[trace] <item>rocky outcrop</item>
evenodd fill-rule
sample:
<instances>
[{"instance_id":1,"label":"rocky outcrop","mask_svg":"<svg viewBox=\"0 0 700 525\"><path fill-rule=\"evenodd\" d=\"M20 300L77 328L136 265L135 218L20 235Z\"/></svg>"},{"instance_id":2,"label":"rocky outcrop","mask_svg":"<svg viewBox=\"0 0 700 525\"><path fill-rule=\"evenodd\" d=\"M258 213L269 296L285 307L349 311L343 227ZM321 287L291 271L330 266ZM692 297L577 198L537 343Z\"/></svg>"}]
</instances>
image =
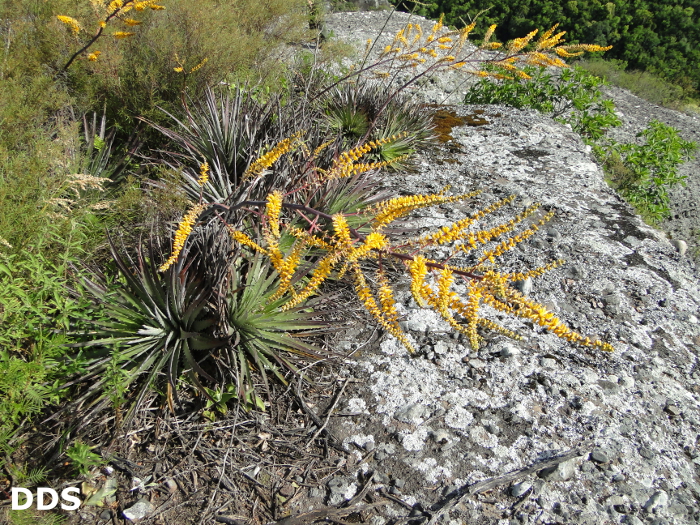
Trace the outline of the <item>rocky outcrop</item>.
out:
<instances>
[{"instance_id":1,"label":"rocky outcrop","mask_svg":"<svg viewBox=\"0 0 700 525\"><path fill-rule=\"evenodd\" d=\"M346 363L344 373L350 380L342 412L332 429L356 458L352 477L332 477L326 494L314 494L336 505L354 495L361 479L374 472L372 480L412 510L385 509L371 519L379 525L409 514L425 523L563 523L572 524L633 523L680 524L700 522L700 291L697 268L690 259L681 256L663 233L646 226L607 184L588 147L569 128L532 111L490 106L453 108L463 116L478 115L477 125L453 128L451 142L421 156L417 171L387 176L386 185L405 193L435 192L450 184L455 193L483 189L481 196L463 205L429 209L414 221L421 228L436 228L464 217L476 208L512 193L519 197L499 218L513 215L535 201L557 214L531 241L521 244L501 263L505 269L531 268L562 257L568 263L523 286L533 299L550 307L565 323L582 333L600 337L613 344L616 352L608 354L572 346L523 322L493 314L494 319L524 336L519 342L492 335L478 351L473 351L432 312L418 307L405 286L399 294L404 328L420 350L412 356L394 339L361 326L346 334L338 348L354 354ZM488 492L478 492L476 483L520 471ZM336 26L336 35L342 37L341 25L350 23L343 17ZM554 458L548 469L535 466Z\"/></svg>"}]
</instances>

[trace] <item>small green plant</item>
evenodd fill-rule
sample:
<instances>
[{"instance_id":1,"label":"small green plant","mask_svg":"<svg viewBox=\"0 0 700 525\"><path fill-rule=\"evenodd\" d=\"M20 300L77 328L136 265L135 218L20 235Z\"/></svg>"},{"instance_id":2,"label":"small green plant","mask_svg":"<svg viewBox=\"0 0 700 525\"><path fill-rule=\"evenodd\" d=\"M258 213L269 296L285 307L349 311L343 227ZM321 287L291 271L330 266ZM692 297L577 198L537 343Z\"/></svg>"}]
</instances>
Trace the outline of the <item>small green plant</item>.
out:
<instances>
[{"instance_id":1,"label":"small green plant","mask_svg":"<svg viewBox=\"0 0 700 525\"><path fill-rule=\"evenodd\" d=\"M228 384L222 389L212 389L205 387L206 392L209 394L209 399L207 399L203 412L204 417L212 421L216 420L217 414L222 416L227 414L228 410L227 403L232 400L238 398L236 386L233 384ZM259 409L264 411L265 407L264 402L258 396L257 398L244 400L244 404L254 404L257 400Z\"/></svg>"},{"instance_id":2,"label":"small green plant","mask_svg":"<svg viewBox=\"0 0 700 525\"><path fill-rule=\"evenodd\" d=\"M66 455L71 461L72 465L78 474L84 476L88 476L93 468L103 465L106 463L102 456L91 451L96 447L92 447L79 441L77 441L66 450Z\"/></svg>"},{"instance_id":3,"label":"small green plant","mask_svg":"<svg viewBox=\"0 0 700 525\"><path fill-rule=\"evenodd\" d=\"M645 141L641 144L620 144L612 142L596 148L597 154L602 158L613 185L639 212L649 222L656 224L668 217L670 211L668 189L678 184L685 185L685 176L678 174L678 166L694 157L694 152L697 148L696 143L684 140L680 137L677 129L657 121L651 121L649 125L637 135Z\"/></svg>"},{"instance_id":4,"label":"small green plant","mask_svg":"<svg viewBox=\"0 0 700 525\"><path fill-rule=\"evenodd\" d=\"M570 124L574 130L585 138L593 141L601 139L608 128L618 126L622 123L616 115L613 101L603 98L600 88L605 82L577 67L563 71L558 75L554 75L542 67L528 68L524 71L530 78L522 78L516 75L497 81L486 78L482 79L469 90L463 101L467 104L503 104L518 108L528 107L549 115L558 120Z\"/></svg>"}]
</instances>

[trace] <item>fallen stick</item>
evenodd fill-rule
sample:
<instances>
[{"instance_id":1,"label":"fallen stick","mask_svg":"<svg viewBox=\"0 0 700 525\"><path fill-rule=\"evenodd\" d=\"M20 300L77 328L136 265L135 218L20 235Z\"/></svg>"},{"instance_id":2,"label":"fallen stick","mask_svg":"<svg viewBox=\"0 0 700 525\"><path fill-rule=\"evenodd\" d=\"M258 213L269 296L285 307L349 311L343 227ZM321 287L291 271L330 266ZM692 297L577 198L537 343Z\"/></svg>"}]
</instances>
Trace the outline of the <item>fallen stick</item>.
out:
<instances>
[{"instance_id":1,"label":"fallen stick","mask_svg":"<svg viewBox=\"0 0 700 525\"><path fill-rule=\"evenodd\" d=\"M463 487L457 490L457 494L453 496L440 508L436 511L426 525L436 525L440 517L444 515L469 496L478 494L492 489L498 486L506 484L546 468L552 467L569 460L586 454L592 445L591 441L582 444L566 453L534 464L528 467L518 470L512 472L502 476L478 482L468 486Z\"/></svg>"}]
</instances>

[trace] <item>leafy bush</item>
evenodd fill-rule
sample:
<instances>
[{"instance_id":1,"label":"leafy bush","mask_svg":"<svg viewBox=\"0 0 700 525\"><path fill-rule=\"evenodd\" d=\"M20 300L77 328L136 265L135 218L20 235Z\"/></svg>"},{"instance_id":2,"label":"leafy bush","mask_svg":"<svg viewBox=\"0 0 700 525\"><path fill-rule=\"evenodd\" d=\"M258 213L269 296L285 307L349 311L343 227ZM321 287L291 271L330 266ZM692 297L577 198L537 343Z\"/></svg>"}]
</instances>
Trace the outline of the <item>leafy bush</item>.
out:
<instances>
[{"instance_id":1,"label":"leafy bush","mask_svg":"<svg viewBox=\"0 0 700 525\"><path fill-rule=\"evenodd\" d=\"M651 121L648 127L636 135L644 139L643 144L619 144L611 142L606 146L596 148L603 159L614 186L649 222L657 223L666 218L670 214L668 189L678 184L685 185L685 176L678 175L678 168L680 164L693 158L693 153L697 148L696 143L681 139L677 129L657 121Z\"/></svg>"},{"instance_id":2,"label":"leafy bush","mask_svg":"<svg viewBox=\"0 0 700 525\"><path fill-rule=\"evenodd\" d=\"M62 378L77 371L73 366L64 362L67 351L65 344L70 340L70 333L79 329L85 321L94 315L91 305L79 296L71 298L70 258L58 265L48 260L42 254L17 254L7 255L0 253L0 368L0 452L0 467L13 449L20 443L20 436L16 436L16 430L21 423L37 415L48 405L58 402L62 397L57 386Z\"/></svg>"},{"instance_id":3,"label":"leafy bush","mask_svg":"<svg viewBox=\"0 0 700 525\"><path fill-rule=\"evenodd\" d=\"M615 114L613 100L605 99L599 89L605 82L575 66L556 75L547 72L545 68L530 68L525 71L532 78L523 78L516 75L497 82L486 78L471 87L464 99L465 104L503 104L518 108L529 107L551 116L556 119L570 124L574 131L591 140L601 139L608 128L621 125L621 121Z\"/></svg>"}]
</instances>

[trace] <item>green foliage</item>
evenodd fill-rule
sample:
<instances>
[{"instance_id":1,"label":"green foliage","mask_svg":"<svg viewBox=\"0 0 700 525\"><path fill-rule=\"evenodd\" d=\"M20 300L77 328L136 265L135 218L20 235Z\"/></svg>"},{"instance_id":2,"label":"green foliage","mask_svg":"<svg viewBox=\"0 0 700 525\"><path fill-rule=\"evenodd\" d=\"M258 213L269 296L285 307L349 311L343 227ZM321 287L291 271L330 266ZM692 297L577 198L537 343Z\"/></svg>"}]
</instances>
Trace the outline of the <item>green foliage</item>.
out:
<instances>
[{"instance_id":1,"label":"green foliage","mask_svg":"<svg viewBox=\"0 0 700 525\"><path fill-rule=\"evenodd\" d=\"M251 371L256 369L272 373L281 383L286 383L283 371L296 371L292 360L285 355L300 355L315 360L320 359L319 349L299 338L299 335L317 333L324 323L312 319L320 314L313 309L315 301L284 311L283 306L292 298L285 294L278 298L274 296L280 286L279 277L268 262L259 256L249 256L248 260L241 259L235 272L227 298L228 322L231 332L237 343L228 352L231 362L231 369L236 375L237 397L245 407L262 406L256 392ZM267 376L262 374L262 380L267 388Z\"/></svg>"},{"instance_id":2,"label":"green foliage","mask_svg":"<svg viewBox=\"0 0 700 525\"><path fill-rule=\"evenodd\" d=\"M280 131L284 128L280 114L281 110L277 97L268 96L264 102L258 101L255 93L237 89L232 93L227 92L218 94L207 88L202 99L190 102L182 109L183 117L168 114L177 127L171 128L156 124L152 125L167 137L181 151L172 153L163 161L181 174L180 187L192 201L203 198L205 202L223 202L231 198L235 199L238 193L247 188L242 179L245 171L264 145L282 139ZM204 161L209 165L209 181L202 187L199 183L201 165Z\"/></svg>"},{"instance_id":3,"label":"green foliage","mask_svg":"<svg viewBox=\"0 0 700 525\"><path fill-rule=\"evenodd\" d=\"M67 520L68 517L52 513L49 514L36 512L29 509L25 510L13 510L7 509L5 515L6 523L9 525L63 525Z\"/></svg>"},{"instance_id":4,"label":"green foliage","mask_svg":"<svg viewBox=\"0 0 700 525\"><path fill-rule=\"evenodd\" d=\"M76 472L83 476L88 476L93 468L99 466L103 465L106 463L102 456L93 452L92 449L95 448L83 443L79 441L77 441L66 450L66 455L70 460Z\"/></svg>"},{"instance_id":5,"label":"green foliage","mask_svg":"<svg viewBox=\"0 0 700 525\"><path fill-rule=\"evenodd\" d=\"M492 24L499 24L495 34L503 43L537 28L543 31L559 23L559 30L567 31L566 39L571 43L582 42L604 46L612 45L613 49L606 53L606 57L619 59L632 69L651 72L670 80L690 91L697 91L700 84L700 71L696 66L700 61L700 0L676 0L646 3L612 0L608 2L573 0L565 2L542 0L535 2L528 0L434 0L428 3L404 0L391 0L395 4L401 3L403 9L435 19L444 13L446 23L461 27L469 23L477 13L486 10L480 17L480 25L485 28Z\"/></svg>"},{"instance_id":6,"label":"green foliage","mask_svg":"<svg viewBox=\"0 0 700 525\"><path fill-rule=\"evenodd\" d=\"M657 121L651 121L648 127L637 135L645 140L642 144L618 144L614 143L598 148L598 153L603 158L614 186L648 221L655 224L668 217L670 211L668 189L678 184L685 185L685 176L678 175L678 168L680 164L693 158L693 153L697 148L696 143L683 140L676 129Z\"/></svg>"},{"instance_id":7,"label":"green foliage","mask_svg":"<svg viewBox=\"0 0 700 525\"><path fill-rule=\"evenodd\" d=\"M88 317L94 316L91 305L79 296L71 295L70 256L60 264L53 263L41 254L34 255L30 253L6 255L0 254L0 361L0 449L7 455L16 447L15 431L22 422L36 415L46 406L57 402L61 399L56 382L77 370L64 362L66 351L65 345L72 331L78 330Z\"/></svg>"},{"instance_id":8,"label":"green foliage","mask_svg":"<svg viewBox=\"0 0 700 525\"><path fill-rule=\"evenodd\" d=\"M621 121L615 114L615 109L612 101L604 98L599 89L605 82L577 67L563 71L558 75L547 72L545 68L530 68L525 71L533 78L525 80L517 76L497 81L485 78L476 83L466 94L464 102L468 104L504 104L519 108L528 107L550 115L556 119L570 124L573 130L590 140L600 140L608 128L621 125Z\"/></svg>"}]
</instances>

